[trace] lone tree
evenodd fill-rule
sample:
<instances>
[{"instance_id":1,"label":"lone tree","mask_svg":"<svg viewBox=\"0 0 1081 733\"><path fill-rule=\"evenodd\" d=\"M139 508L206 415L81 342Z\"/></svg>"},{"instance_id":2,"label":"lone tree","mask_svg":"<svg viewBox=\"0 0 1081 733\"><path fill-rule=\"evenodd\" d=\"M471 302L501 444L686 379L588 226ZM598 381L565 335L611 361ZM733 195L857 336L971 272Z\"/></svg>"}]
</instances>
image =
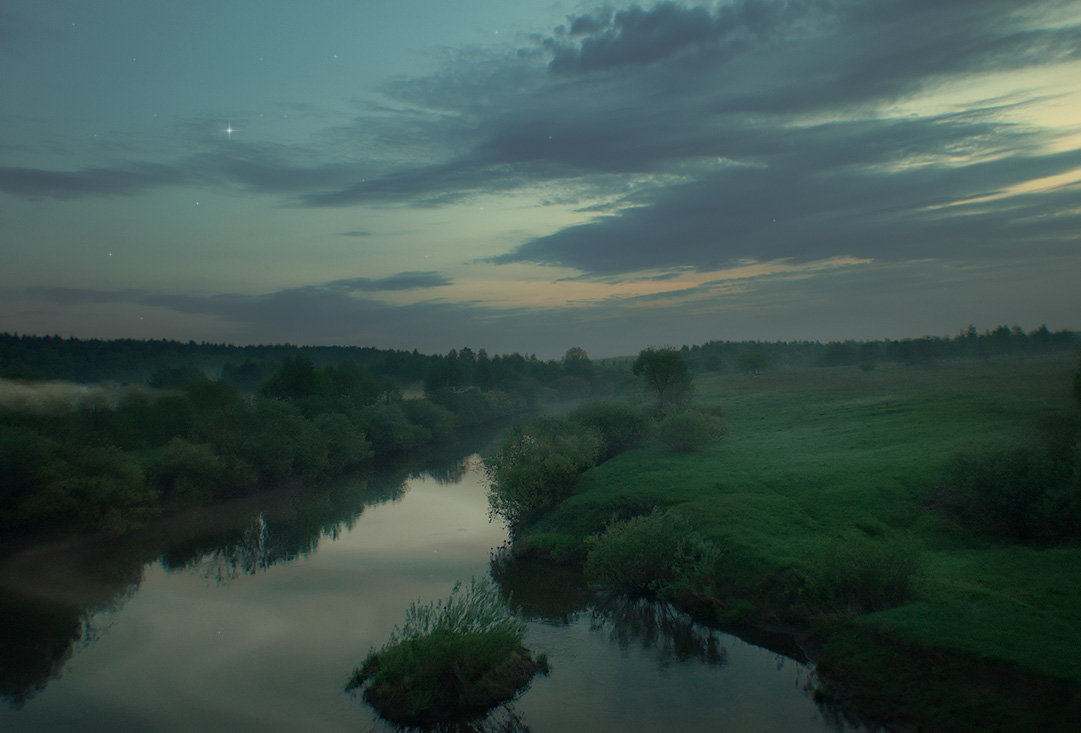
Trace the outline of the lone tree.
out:
<instances>
[{"instance_id":1,"label":"lone tree","mask_svg":"<svg viewBox=\"0 0 1081 733\"><path fill-rule=\"evenodd\" d=\"M663 413L665 401L672 402L686 397L690 391L692 377L687 364L680 352L672 347L657 348L649 347L639 353L632 370L635 376L644 376L647 383L657 393L658 403L658 413Z\"/></svg>"},{"instance_id":2,"label":"lone tree","mask_svg":"<svg viewBox=\"0 0 1081 733\"><path fill-rule=\"evenodd\" d=\"M566 351L562 361L562 365L565 373L569 376L574 376L589 380L593 373L593 365L586 351L580 347L572 347Z\"/></svg>"}]
</instances>

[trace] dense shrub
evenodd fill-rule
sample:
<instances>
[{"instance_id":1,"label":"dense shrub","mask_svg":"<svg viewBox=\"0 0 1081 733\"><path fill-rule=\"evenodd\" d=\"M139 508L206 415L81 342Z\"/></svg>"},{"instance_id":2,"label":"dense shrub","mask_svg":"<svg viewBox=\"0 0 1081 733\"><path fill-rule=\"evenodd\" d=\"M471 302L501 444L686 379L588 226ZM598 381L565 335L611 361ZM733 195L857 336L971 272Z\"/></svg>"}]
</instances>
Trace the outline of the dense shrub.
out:
<instances>
[{"instance_id":1,"label":"dense shrub","mask_svg":"<svg viewBox=\"0 0 1081 733\"><path fill-rule=\"evenodd\" d=\"M602 445L600 458L604 460L638 445L644 438L649 428L648 416L641 410L623 402L611 400L591 402L580 406L570 413L570 419L596 431L602 440Z\"/></svg>"},{"instance_id":2,"label":"dense shrub","mask_svg":"<svg viewBox=\"0 0 1081 733\"><path fill-rule=\"evenodd\" d=\"M811 597L806 599L818 611L863 613L901 605L911 596L914 579L922 564L922 551L915 543L898 538L886 539L858 537L833 538L825 544L815 558L813 577L809 586Z\"/></svg>"},{"instance_id":3,"label":"dense shrub","mask_svg":"<svg viewBox=\"0 0 1081 733\"><path fill-rule=\"evenodd\" d=\"M446 408L425 399L412 399L401 402L402 409L407 418L413 423L425 429L434 440L447 440L453 436L455 427L455 416Z\"/></svg>"},{"instance_id":4,"label":"dense shrub","mask_svg":"<svg viewBox=\"0 0 1081 733\"><path fill-rule=\"evenodd\" d=\"M296 406L288 401L265 398L256 401L252 412L246 419L247 424L238 453L242 458L256 469L263 480L273 482L280 481L291 476L310 474L320 471L326 466L326 447L320 440L314 425L302 415Z\"/></svg>"},{"instance_id":5,"label":"dense shrub","mask_svg":"<svg viewBox=\"0 0 1081 733\"><path fill-rule=\"evenodd\" d=\"M161 492L163 500L167 506L180 506L202 504L219 497L230 482L230 473L227 464L209 445L192 443L178 437L170 441L156 461L151 464L149 472L153 482Z\"/></svg>"},{"instance_id":6,"label":"dense shrub","mask_svg":"<svg viewBox=\"0 0 1081 733\"><path fill-rule=\"evenodd\" d=\"M431 440L432 434L423 427L413 424L406 415L399 403L369 405L360 411L360 423L376 454L384 455L401 451L421 445Z\"/></svg>"},{"instance_id":7,"label":"dense shrub","mask_svg":"<svg viewBox=\"0 0 1081 733\"><path fill-rule=\"evenodd\" d=\"M1025 541L1053 541L1081 536L1081 484L1076 453L1071 461L1056 459L1044 444L1026 444L956 455L949 464L937 496L939 503L961 522L978 530Z\"/></svg>"},{"instance_id":8,"label":"dense shrub","mask_svg":"<svg viewBox=\"0 0 1081 733\"><path fill-rule=\"evenodd\" d=\"M547 670L546 660L534 661L522 644L525 625L505 608L498 592L490 582L473 580L467 589L458 583L448 599L421 605L411 604L402 627L395 628L388 643L381 649L371 651L349 681L347 689L363 689L364 698L384 717L400 725L421 725L469 720L480 716L496 705L512 698L537 672Z\"/></svg>"},{"instance_id":9,"label":"dense shrub","mask_svg":"<svg viewBox=\"0 0 1081 733\"><path fill-rule=\"evenodd\" d=\"M710 583L718 555L716 546L700 537L683 516L672 510L655 509L652 513L609 524L605 531L586 539L588 552L585 568L587 575L592 581L618 591L634 595L653 595L665 598L676 598L683 595L701 593Z\"/></svg>"},{"instance_id":10,"label":"dense shrub","mask_svg":"<svg viewBox=\"0 0 1081 733\"><path fill-rule=\"evenodd\" d=\"M66 523L88 529L108 531L122 531L139 525L158 511L158 495L146 482L141 468L131 456L113 447L93 447L79 450L67 460L67 471L33 494L26 496L19 508L20 515L31 524L45 524Z\"/></svg>"},{"instance_id":11,"label":"dense shrub","mask_svg":"<svg viewBox=\"0 0 1081 733\"><path fill-rule=\"evenodd\" d=\"M513 429L507 433L497 451L485 461L491 484L489 502L493 513L504 518L513 531L572 493L578 476L597 462L602 440L597 432L580 424L565 420L541 419Z\"/></svg>"},{"instance_id":12,"label":"dense shrub","mask_svg":"<svg viewBox=\"0 0 1081 733\"><path fill-rule=\"evenodd\" d=\"M337 474L356 468L373 456L372 446L363 433L354 427L345 415L338 413L324 413L317 416L311 421L325 450L326 461L325 467L326 473Z\"/></svg>"},{"instance_id":13,"label":"dense shrub","mask_svg":"<svg viewBox=\"0 0 1081 733\"><path fill-rule=\"evenodd\" d=\"M717 416L693 410L687 410L666 416L657 428L657 439L660 445L667 450L675 452L688 452L697 450L722 438L726 432L725 426Z\"/></svg>"}]
</instances>

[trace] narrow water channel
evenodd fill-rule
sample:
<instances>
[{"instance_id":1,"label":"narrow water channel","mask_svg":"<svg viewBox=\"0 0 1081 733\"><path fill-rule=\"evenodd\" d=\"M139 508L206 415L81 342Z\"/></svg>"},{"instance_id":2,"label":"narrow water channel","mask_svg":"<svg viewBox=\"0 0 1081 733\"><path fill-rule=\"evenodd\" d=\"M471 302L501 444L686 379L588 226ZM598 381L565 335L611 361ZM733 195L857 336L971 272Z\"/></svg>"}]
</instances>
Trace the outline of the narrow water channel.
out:
<instances>
[{"instance_id":1,"label":"narrow water channel","mask_svg":"<svg viewBox=\"0 0 1081 733\"><path fill-rule=\"evenodd\" d=\"M280 492L209 512L176 518L123 540L38 548L7 559L0 568L0 691L8 703L0 708L0 731L231 730L391 731L360 698L342 691L351 672L371 647L383 644L411 601L444 598L456 582L493 572L493 549L505 543L505 529L488 519L485 477L478 457L474 454L426 472L393 474L324 488ZM851 727L826 715L811 699L812 669L807 663L729 635L700 628L664 606L594 598L567 572L495 563L496 579L529 621L526 644L547 654L553 666L549 677L537 677L521 697L497 715L500 728L539 731L618 730L851 731Z\"/></svg>"}]
</instances>

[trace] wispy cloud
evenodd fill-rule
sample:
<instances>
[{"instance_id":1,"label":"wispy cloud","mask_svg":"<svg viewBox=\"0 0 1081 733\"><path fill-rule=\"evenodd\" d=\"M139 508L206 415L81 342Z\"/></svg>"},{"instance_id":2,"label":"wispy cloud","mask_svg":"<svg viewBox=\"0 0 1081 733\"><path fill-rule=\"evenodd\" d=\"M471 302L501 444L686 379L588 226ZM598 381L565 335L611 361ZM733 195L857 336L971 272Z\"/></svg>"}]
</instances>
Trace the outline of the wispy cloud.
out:
<instances>
[{"instance_id":1,"label":"wispy cloud","mask_svg":"<svg viewBox=\"0 0 1081 733\"><path fill-rule=\"evenodd\" d=\"M427 289L448 286L453 284L453 280L437 272L429 271L414 271L400 273L382 278L352 278L333 281L316 287L328 290L338 290L346 292L370 292Z\"/></svg>"},{"instance_id":2,"label":"wispy cloud","mask_svg":"<svg viewBox=\"0 0 1081 733\"><path fill-rule=\"evenodd\" d=\"M1060 131L1010 117L1045 93L1037 87L1005 99L976 99L960 112L916 113L905 107L964 75L1040 69L1081 59L1081 19L1061 0L1018 3L1012 0L865 0L739 0L719 6L669 2L577 14L551 32L525 40L515 51L474 49L454 55L432 76L396 79L383 87L384 103L327 132L334 145L288 146L236 142L170 161L126 162L61 171L20 167L0 168L0 191L29 199L130 195L172 185L229 186L276 197L282 203L306 207L384 205L444 207L484 194L502 194L546 185L597 218L517 245L491 261L567 266L594 277L683 267L706 271L740 259L809 261L844 256L896 259L949 255L957 258L998 256L1016 247L1077 241L1081 227L1069 188L1018 192L1025 182L1081 170L1081 151L1054 148ZM995 207L954 203L999 197Z\"/></svg>"}]
</instances>

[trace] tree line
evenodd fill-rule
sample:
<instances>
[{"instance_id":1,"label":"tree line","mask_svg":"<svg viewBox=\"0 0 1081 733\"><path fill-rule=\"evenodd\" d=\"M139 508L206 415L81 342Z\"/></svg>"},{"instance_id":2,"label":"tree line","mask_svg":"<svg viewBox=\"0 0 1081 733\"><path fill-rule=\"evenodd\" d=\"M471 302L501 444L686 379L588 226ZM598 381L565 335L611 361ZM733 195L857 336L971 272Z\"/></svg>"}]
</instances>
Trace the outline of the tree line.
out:
<instances>
[{"instance_id":1,"label":"tree line","mask_svg":"<svg viewBox=\"0 0 1081 733\"><path fill-rule=\"evenodd\" d=\"M879 363L889 362L910 365L926 365L939 361L957 359L979 359L989 362L998 359L1032 356L1075 349L1081 342L1081 333L1067 330L1050 331L1045 324L1027 332L1019 326L1001 326L980 332L972 324L952 336L927 336L894 340L796 341L776 342L754 341L710 341L700 345L682 347L682 352L695 371L759 373L771 369L849 366L872 369Z\"/></svg>"},{"instance_id":2,"label":"tree line","mask_svg":"<svg viewBox=\"0 0 1081 733\"><path fill-rule=\"evenodd\" d=\"M433 358L403 352L384 352L371 368L340 357L346 351L291 349L276 363L226 362L216 378L191 362L159 367L141 383L108 390L71 391L68 399L0 405L0 530L125 530L160 512L217 501L296 479L323 479L353 471L373 461L434 443L451 441L459 431L534 409L537 399L583 396L611 382L598 372L580 348L565 361L544 362L518 355L491 357L465 349ZM76 341L9 337L7 341L43 355L78 354L90 346ZM118 341L116 354L144 352L159 358L155 349ZM164 343L164 353L197 356L202 348ZM23 361L6 373L34 368ZM321 364L312 355L336 357ZM32 392L34 380L18 380ZM99 344L92 345L101 354L109 351ZM4 365L13 368L6 351Z\"/></svg>"}]
</instances>

